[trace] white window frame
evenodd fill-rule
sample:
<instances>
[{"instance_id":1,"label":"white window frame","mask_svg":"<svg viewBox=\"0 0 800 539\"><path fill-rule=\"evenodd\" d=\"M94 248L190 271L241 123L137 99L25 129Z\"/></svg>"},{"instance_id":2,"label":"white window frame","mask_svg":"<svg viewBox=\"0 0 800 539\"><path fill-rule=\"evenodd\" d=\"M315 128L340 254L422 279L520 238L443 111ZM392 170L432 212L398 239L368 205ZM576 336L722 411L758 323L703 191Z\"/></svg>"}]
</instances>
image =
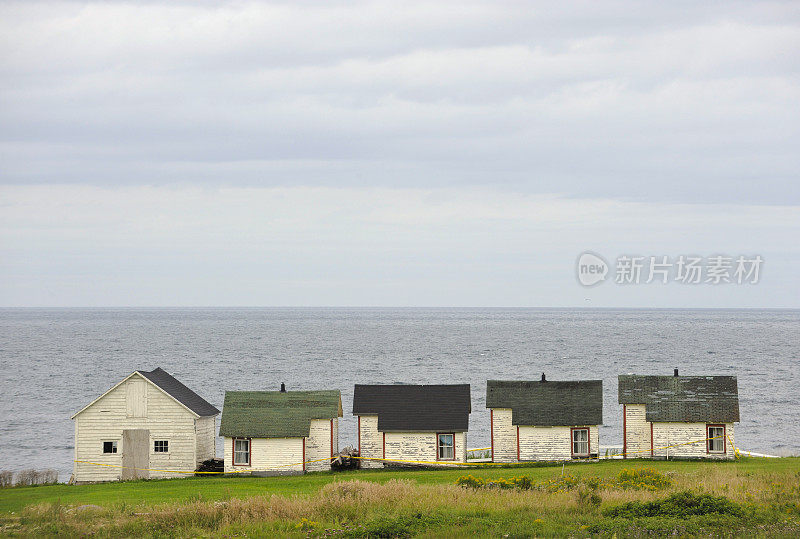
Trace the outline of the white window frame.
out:
<instances>
[{"instance_id":1,"label":"white window frame","mask_svg":"<svg viewBox=\"0 0 800 539\"><path fill-rule=\"evenodd\" d=\"M232 461L233 466L250 466L252 461L252 440L249 438L233 438L233 450ZM240 455L244 454L247 455L247 462L237 461L237 454ZM237 449L237 442L245 442L247 446L246 450Z\"/></svg>"},{"instance_id":2,"label":"white window frame","mask_svg":"<svg viewBox=\"0 0 800 539\"><path fill-rule=\"evenodd\" d=\"M437 443L437 460L444 461L450 461L455 460L455 433L437 433L436 437ZM451 444L443 443L443 442L441 437L449 437ZM452 456L443 456L448 449Z\"/></svg>"},{"instance_id":3,"label":"white window frame","mask_svg":"<svg viewBox=\"0 0 800 539\"><path fill-rule=\"evenodd\" d=\"M571 428L571 455L574 457L590 457L590 429L586 427ZM585 431L586 435L586 440L576 440L576 433ZM585 445L587 451L575 451L578 444Z\"/></svg>"}]
</instances>

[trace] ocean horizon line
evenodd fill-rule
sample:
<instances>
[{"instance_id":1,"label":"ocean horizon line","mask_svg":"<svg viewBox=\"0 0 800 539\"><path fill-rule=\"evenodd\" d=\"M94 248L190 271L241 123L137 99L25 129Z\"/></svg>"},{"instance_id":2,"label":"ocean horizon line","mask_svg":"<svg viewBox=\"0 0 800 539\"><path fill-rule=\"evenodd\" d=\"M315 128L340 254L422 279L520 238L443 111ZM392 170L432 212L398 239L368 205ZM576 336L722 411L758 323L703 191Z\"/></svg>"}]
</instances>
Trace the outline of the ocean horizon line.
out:
<instances>
[{"instance_id":1,"label":"ocean horizon line","mask_svg":"<svg viewBox=\"0 0 800 539\"><path fill-rule=\"evenodd\" d=\"M625 306L602 307L588 306L457 306L423 305L416 306L370 305L144 305L140 306L132 305L106 305L102 306L0 306L0 310L164 310L201 309L216 310L229 309L252 310L274 310L285 309L308 310L335 310L340 309L363 310L515 310L519 311L528 310L568 310L591 311L800 311L800 307L647 307Z\"/></svg>"}]
</instances>

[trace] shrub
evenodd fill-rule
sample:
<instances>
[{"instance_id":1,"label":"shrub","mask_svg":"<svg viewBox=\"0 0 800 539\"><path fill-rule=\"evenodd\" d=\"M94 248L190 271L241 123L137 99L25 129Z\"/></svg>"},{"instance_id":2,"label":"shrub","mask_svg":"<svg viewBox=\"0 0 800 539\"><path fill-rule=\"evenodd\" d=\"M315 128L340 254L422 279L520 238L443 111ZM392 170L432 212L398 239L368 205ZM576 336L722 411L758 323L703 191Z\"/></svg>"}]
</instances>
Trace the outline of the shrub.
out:
<instances>
[{"instance_id":1,"label":"shrub","mask_svg":"<svg viewBox=\"0 0 800 539\"><path fill-rule=\"evenodd\" d=\"M509 489L513 489L515 486L514 481L503 478L486 481L485 486L490 488Z\"/></svg>"},{"instance_id":2,"label":"shrub","mask_svg":"<svg viewBox=\"0 0 800 539\"><path fill-rule=\"evenodd\" d=\"M570 491L578 487L582 483L582 479L580 477L570 474L566 474L555 478L546 480L543 482L536 485L537 489L553 493L556 492ZM601 481L597 478L598 484Z\"/></svg>"},{"instance_id":3,"label":"shrub","mask_svg":"<svg viewBox=\"0 0 800 539\"><path fill-rule=\"evenodd\" d=\"M485 480L479 477L475 477L470 474L470 475L459 477L456 482L456 484L463 487L467 487L475 489L485 486L486 482Z\"/></svg>"},{"instance_id":4,"label":"shrub","mask_svg":"<svg viewBox=\"0 0 800 539\"><path fill-rule=\"evenodd\" d=\"M47 469L40 472L39 484L55 484L58 480L58 471L51 469Z\"/></svg>"},{"instance_id":5,"label":"shrub","mask_svg":"<svg viewBox=\"0 0 800 539\"><path fill-rule=\"evenodd\" d=\"M655 490L667 487L672 484L672 480L668 477L653 468L639 468L635 469L625 469L621 470L616 479L616 485L621 488L625 489L644 490Z\"/></svg>"},{"instance_id":6,"label":"shrub","mask_svg":"<svg viewBox=\"0 0 800 539\"><path fill-rule=\"evenodd\" d=\"M744 512L741 506L723 496L715 496L707 494L698 495L688 491L684 491L660 500L649 502L632 501L603 511L605 516L625 518L672 516L679 517L714 514L729 515L738 517L743 516Z\"/></svg>"},{"instance_id":7,"label":"shrub","mask_svg":"<svg viewBox=\"0 0 800 539\"><path fill-rule=\"evenodd\" d=\"M295 526L299 531L304 532L312 532L315 528L319 526L319 522L311 521L306 518L302 518Z\"/></svg>"},{"instance_id":8,"label":"shrub","mask_svg":"<svg viewBox=\"0 0 800 539\"><path fill-rule=\"evenodd\" d=\"M533 481L527 476L519 476L512 479L515 487L521 490L530 490L533 485Z\"/></svg>"},{"instance_id":9,"label":"shrub","mask_svg":"<svg viewBox=\"0 0 800 539\"><path fill-rule=\"evenodd\" d=\"M412 514L392 516L383 516L369 522L364 526L363 534L369 537L388 538L408 537L416 534L416 531L424 529L428 527L442 524L441 518L433 514L425 514L417 512ZM357 535L362 535L362 533L357 533Z\"/></svg>"},{"instance_id":10,"label":"shrub","mask_svg":"<svg viewBox=\"0 0 800 539\"><path fill-rule=\"evenodd\" d=\"M524 490L529 490L534 486L534 482L527 476L520 476L509 478L501 478L488 480L470 475L460 477L456 480L456 484L463 487L476 489L481 488L515 489Z\"/></svg>"},{"instance_id":11,"label":"shrub","mask_svg":"<svg viewBox=\"0 0 800 539\"><path fill-rule=\"evenodd\" d=\"M539 483L535 482L528 476L519 476L508 478L501 478L488 480L470 475L460 477L456 482L457 485L474 489L487 488L529 490L533 489L553 493L573 490L584 484L592 491L613 486L596 477L589 477L585 479L569 474L554 478L546 480Z\"/></svg>"},{"instance_id":12,"label":"shrub","mask_svg":"<svg viewBox=\"0 0 800 539\"><path fill-rule=\"evenodd\" d=\"M0 488L4 488L12 486L13 482L13 472L11 471L5 470L0 472Z\"/></svg>"},{"instance_id":13,"label":"shrub","mask_svg":"<svg viewBox=\"0 0 800 539\"><path fill-rule=\"evenodd\" d=\"M577 501L579 505L584 505L594 507L598 507L601 503L602 499L598 493L594 489L579 488L577 492Z\"/></svg>"},{"instance_id":14,"label":"shrub","mask_svg":"<svg viewBox=\"0 0 800 539\"><path fill-rule=\"evenodd\" d=\"M16 475L15 486L31 486L35 485L56 483L58 478L58 471L50 469L39 471L33 469L21 470Z\"/></svg>"},{"instance_id":15,"label":"shrub","mask_svg":"<svg viewBox=\"0 0 800 539\"><path fill-rule=\"evenodd\" d=\"M603 483L601 479L597 477L590 477L585 480L586 486L591 490L595 491L599 489Z\"/></svg>"},{"instance_id":16,"label":"shrub","mask_svg":"<svg viewBox=\"0 0 800 539\"><path fill-rule=\"evenodd\" d=\"M39 478L39 472L35 470L31 469L26 469L28 470L23 470L17 473L15 483L16 486L29 486L33 485L38 484Z\"/></svg>"}]
</instances>

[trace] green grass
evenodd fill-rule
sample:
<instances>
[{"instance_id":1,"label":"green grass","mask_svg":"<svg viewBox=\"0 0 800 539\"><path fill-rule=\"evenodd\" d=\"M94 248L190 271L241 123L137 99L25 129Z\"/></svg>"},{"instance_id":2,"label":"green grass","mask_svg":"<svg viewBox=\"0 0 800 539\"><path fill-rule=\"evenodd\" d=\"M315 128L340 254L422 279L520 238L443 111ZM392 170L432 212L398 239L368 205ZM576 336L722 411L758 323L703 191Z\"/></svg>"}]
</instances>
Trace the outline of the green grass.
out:
<instances>
[{"instance_id":1,"label":"green grass","mask_svg":"<svg viewBox=\"0 0 800 539\"><path fill-rule=\"evenodd\" d=\"M337 528L344 536L449 535L503 535L636 534L641 533L703 535L725 532L734 535L792 535L800 530L800 458L770 459L745 458L739 461L723 462L608 461L566 464L565 471L572 476L612 480L625 468L651 467L672 479L671 487L659 492L637 492L601 487L596 505L587 505L579 489L568 492L501 491L497 489L465 489L454 485L466 473L489 480L525 475L536 483L561 477L562 466L473 467L465 469L397 471L369 470L270 478L230 477L208 477L84 485L54 485L0 489L0 533L28 535L68 534L196 536L226 534L260 535L269 533L287 535L322 534L324 529ZM625 503L657 503L660 497L688 491L725 497L745 509L739 514L700 515L686 519L668 515L649 518L615 518L613 508ZM71 508L82 505L97 505L107 509L79 514ZM305 517L313 524L302 524Z\"/></svg>"},{"instance_id":2,"label":"green grass","mask_svg":"<svg viewBox=\"0 0 800 539\"><path fill-rule=\"evenodd\" d=\"M193 477L173 479L104 483L85 485L69 485L63 484L0 489L0 513L17 512L28 505L57 502L68 505L93 504L103 506L121 502L132 504L152 504L202 499L211 501L271 494L285 495L314 493L328 483L339 480L356 479L381 483L398 478L414 481L419 484L451 484L467 473L486 478L506 477L510 474L524 474L538 480L555 477L561 474L563 466L559 465L523 465L496 467L472 467L467 471L460 469L408 471L404 470L369 470L311 473L301 476L268 477L264 478L240 476L226 477ZM738 462L654 461L645 464L661 471L687 471L725 467L735 467L756 473L762 471L780 472L790 470L800 470L800 459L794 458L768 460L752 458ZM621 468L643 461L630 460L567 464L566 468L575 473L583 472L601 477L609 477L619 472Z\"/></svg>"}]
</instances>

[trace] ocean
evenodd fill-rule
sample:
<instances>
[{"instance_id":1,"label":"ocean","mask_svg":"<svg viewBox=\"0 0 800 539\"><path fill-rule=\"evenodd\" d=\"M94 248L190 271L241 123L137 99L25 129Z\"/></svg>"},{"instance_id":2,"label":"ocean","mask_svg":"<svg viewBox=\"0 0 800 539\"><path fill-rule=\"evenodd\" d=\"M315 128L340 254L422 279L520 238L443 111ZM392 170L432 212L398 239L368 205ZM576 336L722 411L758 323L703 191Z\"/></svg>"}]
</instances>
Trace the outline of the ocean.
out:
<instances>
[{"instance_id":1,"label":"ocean","mask_svg":"<svg viewBox=\"0 0 800 539\"><path fill-rule=\"evenodd\" d=\"M543 371L549 380L602 379L604 383L604 423L600 431L600 445L621 445L621 406L617 402L617 374L671 374L676 367L685 375L737 375L739 384L741 421L736 430L736 445L745 450L784 455L800 453L800 331L800 310L695 310L420 308L107 308L99 309L0 309L0 415L0 469L53 468L66 480L72 469L74 429L70 416L135 370L162 367L220 409L226 390L277 390L283 381L289 389L341 389L345 414L340 424L340 447L356 444L356 423L351 413L354 383L469 383L473 392L468 447L489 446L488 410L484 407L486 379L539 379Z\"/></svg>"}]
</instances>

